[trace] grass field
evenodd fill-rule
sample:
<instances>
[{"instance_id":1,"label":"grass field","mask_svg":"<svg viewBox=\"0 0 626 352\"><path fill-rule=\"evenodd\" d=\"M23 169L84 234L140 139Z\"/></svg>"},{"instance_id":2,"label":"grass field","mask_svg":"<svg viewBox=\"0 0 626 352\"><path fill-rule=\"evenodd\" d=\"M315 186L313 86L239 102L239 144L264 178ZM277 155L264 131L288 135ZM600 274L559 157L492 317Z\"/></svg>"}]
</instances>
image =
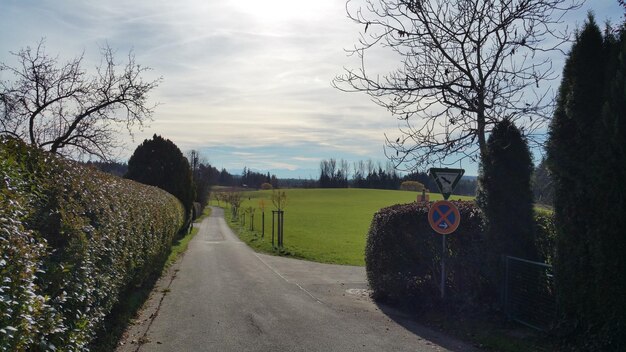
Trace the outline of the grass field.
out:
<instances>
[{"instance_id":1,"label":"grass field","mask_svg":"<svg viewBox=\"0 0 626 352\"><path fill-rule=\"evenodd\" d=\"M383 207L415 201L417 192L362 189L284 189L287 194L287 205L284 209L284 250L281 254L314 261L339 264L364 265L364 251L367 232L374 213ZM243 209L250 206L255 207L254 231L250 231L250 216L246 217L245 224L232 222L228 209L225 213L228 222L242 240L255 249L263 252L278 253L271 245L272 213L271 191L254 191L244 193ZM261 212L259 203L262 199L265 203L265 236L261 239ZM431 200L442 200L441 194L429 194ZM452 195L451 199L469 200L474 198ZM213 199L212 204L217 205Z\"/></svg>"}]
</instances>

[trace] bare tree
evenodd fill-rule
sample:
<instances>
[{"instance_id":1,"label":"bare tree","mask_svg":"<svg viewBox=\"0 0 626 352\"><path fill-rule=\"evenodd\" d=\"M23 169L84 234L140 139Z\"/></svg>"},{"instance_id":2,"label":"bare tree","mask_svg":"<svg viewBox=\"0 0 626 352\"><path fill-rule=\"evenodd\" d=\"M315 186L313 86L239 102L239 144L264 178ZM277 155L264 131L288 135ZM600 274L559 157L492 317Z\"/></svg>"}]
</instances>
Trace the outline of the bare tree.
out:
<instances>
[{"instance_id":1,"label":"bare tree","mask_svg":"<svg viewBox=\"0 0 626 352\"><path fill-rule=\"evenodd\" d=\"M349 179L349 171L350 169L349 164L346 160L342 159L341 159L339 163L339 172L341 173L341 177L347 184L347 180Z\"/></svg>"},{"instance_id":2,"label":"bare tree","mask_svg":"<svg viewBox=\"0 0 626 352\"><path fill-rule=\"evenodd\" d=\"M376 169L375 163L370 159L368 159L366 163L367 175L371 175Z\"/></svg>"},{"instance_id":3,"label":"bare tree","mask_svg":"<svg viewBox=\"0 0 626 352\"><path fill-rule=\"evenodd\" d=\"M477 155L484 159L486 152L486 136L497 121L504 119L514 120L533 141L536 133L551 115L553 98L549 91L549 87L539 90L541 83L555 78L549 53L559 49L568 39L566 28L560 28L563 16L567 11L580 7L579 0L363 0L364 6L354 5L354 0L348 0L346 7L350 19L365 27L358 44L349 53L358 57L361 63L358 69L346 68L344 74L336 77L332 85L343 91L367 92L378 105L387 109L400 120L404 121L406 127L400 127L402 136L397 139L386 137L387 150L396 151L387 155L396 165L425 166L438 162L448 165L468 157L476 160ZM364 54L382 48L392 51L400 60L400 67L384 75L368 71Z\"/></svg>"},{"instance_id":4,"label":"bare tree","mask_svg":"<svg viewBox=\"0 0 626 352\"><path fill-rule=\"evenodd\" d=\"M280 191L272 190L271 200L273 204L278 211L284 210L287 204L287 195L285 191Z\"/></svg>"},{"instance_id":5,"label":"bare tree","mask_svg":"<svg viewBox=\"0 0 626 352\"><path fill-rule=\"evenodd\" d=\"M196 150L191 150L187 152L187 156L186 156L189 162L192 173L192 177L195 179L198 169L200 163L201 163L200 159L200 155L198 151Z\"/></svg>"},{"instance_id":6,"label":"bare tree","mask_svg":"<svg viewBox=\"0 0 626 352\"><path fill-rule=\"evenodd\" d=\"M61 64L57 57L52 57L45 53L44 40L35 48L28 47L12 54L16 57L18 65L14 67L0 62L0 74L7 74L13 77L14 81L0 81L0 133L18 138L38 147L59 154L76 157L87 155L106 159L119 144L116 137L118 133L125 129L132 135L132 129L137 126L141 127L150 120L155 106L148 105L148 93L158 85L160 78L153 81L144 81L142 75L149 69L136 63L134 56L131 52L125 65L121 67L115 62L113 50L108 45L101 49L102 60L94 76L88 76L82 67L83 55Z\"/></svg>"}]
</instances>

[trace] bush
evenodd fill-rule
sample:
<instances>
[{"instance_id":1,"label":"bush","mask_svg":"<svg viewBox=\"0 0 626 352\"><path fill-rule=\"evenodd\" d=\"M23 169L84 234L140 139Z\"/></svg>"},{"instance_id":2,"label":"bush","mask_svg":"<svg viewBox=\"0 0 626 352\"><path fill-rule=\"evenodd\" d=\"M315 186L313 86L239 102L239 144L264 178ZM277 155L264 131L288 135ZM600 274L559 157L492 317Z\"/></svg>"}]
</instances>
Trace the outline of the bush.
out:
<instances>
[{"instance_id":1,"label":"bush","mask_svg":"<svg viewBox=\"0 0 626 352\"><path fill-rule=\"evenodd\" d=\"M262 183L261 185L261 189L264 190L272 190L273 188L273 186L269 183L265 182L267 183Z\"/></svg>"},{"instance_id":2,"label":"bush","mask_svg":"<svg viewBox=\"0 0 626 352\"><path fill-rule=\"evenodd\" d=\"M375 214L367 238L365 257L367 277L375 299L410 305L416 308L428 308L440 303L440 262L442 247L441 235L435 233L431 228L427 219L429 207L426 203L413 203L404 205L398 205L382 209ZM462 216L460 228L454 233L447 236L446 281L447 303L454 302L462 304L488 299L489 293L485 291L486 287L482 273L483 246L481 229L483 221L479 210L473 202L455 202Z\"/></svg>"},{"instance_id":3,"label":"bush","mask_svg":"<svg viewBox=\"0 0 626 352\"><path fill-rule=\"evenodd\" d=\"M13 139L0 138L0 176L4 179L0 186L0 253L0 350L84 350L103 326L104 321L127 288L140 284L157 270L169 251L172 239L183 224L184 209L175 197L159 189L109 175L31 148Z\"/></svg>"},{"instance_id":4,"label":"bush","mask_svg":"<svg viewBox=\"0 0 626 352\"><path fill-rule=\"evenodd\" d=\"M535 247L539 256L539 260L551 265L554 265L554 261L556 253L556 230L555 226L554 215L552 212L544 211L536 211L534 216L535 230Z\"/></svg>"},{"instance_id":5,"label":"bush","mask_svg":"<svg viewBox=\"0 0 626 352\"><path fill-rule=\"evenodd\" d=\"M441 304L440 293L442 240L440 235L435 233L428 224L427 216L431 203L420 202L383 208L374 215L367 238L365 257L367 277L374 299L407 306L413 309L421 310L435 307ZM446 301L445 307L481 310L486 306L497 306L500 302L499 288L504 284L492 275L494 268L486 253L495 253L494 244L485 240L484 227L484 215L475 203L459 201L455 203L459 209L461 217L461 223L457 231L447 236L446 243L447 252L446 261ZM539 254L549 265L553 263L555 252L555 238L554 215L549 212L537 212L535 216L536 244Z\"/></svg>"},{"instance_id":6,"label":"bush","mask_svg":"<svg viewBox=\"0 0 626 352\"><path fill-rule=\"evenodd\" d=\"M416 181L405 181L401 183L400 188L401 190L412 191L420 192L424 190L425 186L421 183Z\"/></svg>"}]
</instances>

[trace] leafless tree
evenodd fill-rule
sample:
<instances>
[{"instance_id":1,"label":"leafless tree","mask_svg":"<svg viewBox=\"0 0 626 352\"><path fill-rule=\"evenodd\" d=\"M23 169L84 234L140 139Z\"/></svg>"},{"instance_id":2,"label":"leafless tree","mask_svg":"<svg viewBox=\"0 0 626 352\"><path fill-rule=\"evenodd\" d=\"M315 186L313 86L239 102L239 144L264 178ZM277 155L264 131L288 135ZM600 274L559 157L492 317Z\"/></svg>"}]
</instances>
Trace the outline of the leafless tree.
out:
<instances>
[{"instance_id":1,"label":"leafless tree","mask_svg":"<svg viewBox=\"0 0 626 352\"><path fill-rule=\"evenodd\" d=\"M233 218L236 219L239 213L240 206L243 201L242 193L238 191L232 190L230 191L229 191L226 197L227 201L231 206L231 210Z\"/></svg>"},{"instance_id":2,"label":"leafless tree","mask_svg":"<svg viewBox=\"0 0 626 352\"><path fill-rule=\"evenodd\" d=\"M361 0L362 5L355 5L355 0L348 0L346 7L350 19L363 26L364 30L357 45L347 52L360 58L360 68L346 68L344 74L336 77L332 84L342 91L365 92L379 105L385 108L405 124L398 139L386 137L387 153L395 165L426 166L438 162L448 165L469 157L475 160L486 156L486 136L497 121L509 119L515 122L532 141L540 141L535 134L551 115L553 98L548 86L539 87L543 82L555 79L550 53L558 50L568 40L567 29L562 26L563 14L580 6L579 0ZM390 50L399 60L401 66L389 73L369 72L365 53L379 51Z\"/></svg>"},{"instance_id":3,"label":"leafless tree","mask_svg":"<svg viewBox=\"0 0 626 352\"><path fill-rule=\"evenodd\" d=\"M196 150L191 150L187 152L187 156L186 156L189 162L192 173L192 178L195 178L196 175L198 170L199 164L201 163L200 156L199 152Z\"/></svg>"},{"instance_id":4,"label":"leafless tree","mask_svg":"<svg viewBox=\"0 0 626 352\"><path fill-rule=\"evenodd\" d=\"M370 159L368 159L366 163L367 175L369 175L376 171L376 166L374 162Z\"/></svg>"},{"instance_id":5,"label":"leafless tree","mask_svg":"<svg viewBox=\"0 0 626 352\"><path fill-rule=\"evenodd\" d=\"M82 68L83 56L79 56L65 63L60 63L58 57L49 56L45 51L43 39L36 48L27 47L13 54L18 61L15 67L0 62L0 75L12 77L13 81L5 80L0 81L0 133L21 139L42 149L67 156L79 157L86 155L107 159L120 144L116 137L124 129L132 135L133 127L141 127L150 120L155 106L148 104L148 93L158 85L161 80L144 81L142 75L149 69L136 63L134 55L130 52L124 66L119 66L114 59L114 52L108 45L101 49L101 64L91 76Z\"/></svg>"},{"instance_id":6,"label":"leafless tree","mask_svg":"<svg viewBox=\"0 0 626 352\"><path fill-rule=\"evenodd\" d=\"M359 179L360 178L364 177L365 173L365 162L362 160L357 161L359 162L354 162L353 165L353 167L355 171L355 178L357 178L356 175L359 175Z\"/></svg>"},{"instance_id":7,"label":"leafless tree","mask_svg":"<svg viewBox=\"0 0 626 352\"><path fill-rule=\"evenodd\" d=\"M287 195L285 191L273 190L271 196L271 200L275 208L279 211L284 210L287 204Z\"/></svg>"},{"instance_id":8,"label":"leafless tree","mask_svg":"<svg viewBox=\"0 0 626 352\"><path fill-rule=\"evenodd\" d=\"M348 161L341 159L339 163L339 172L341 173L341 177L345 179L347 181L349 178L349 171L350 169Z\"/></svg>"}]
</instances>

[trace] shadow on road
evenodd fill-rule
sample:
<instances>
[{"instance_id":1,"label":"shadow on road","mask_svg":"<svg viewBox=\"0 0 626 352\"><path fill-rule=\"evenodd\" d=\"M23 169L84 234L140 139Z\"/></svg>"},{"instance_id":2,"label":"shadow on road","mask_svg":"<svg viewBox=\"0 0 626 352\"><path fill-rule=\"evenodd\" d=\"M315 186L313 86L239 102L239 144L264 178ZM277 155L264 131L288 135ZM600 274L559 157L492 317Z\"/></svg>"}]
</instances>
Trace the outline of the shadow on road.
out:
<instances>
[{"instance_id":1,"label":"shadow on road","mask_svg":"<svg viewBox=\"0 0 626 352\"><path fill-rule=\"evenodd\" d=\"M481 351L477 348L472 347L468 342L463 342L444 333L436 331L417 322L416 322L411 314L402 310L402 309L378 302L374 302L379 309L392 320L417 336L434 344L434 345L438 345L450 351L456 352L475 351Z\"/></svg>"}]
</instances>

